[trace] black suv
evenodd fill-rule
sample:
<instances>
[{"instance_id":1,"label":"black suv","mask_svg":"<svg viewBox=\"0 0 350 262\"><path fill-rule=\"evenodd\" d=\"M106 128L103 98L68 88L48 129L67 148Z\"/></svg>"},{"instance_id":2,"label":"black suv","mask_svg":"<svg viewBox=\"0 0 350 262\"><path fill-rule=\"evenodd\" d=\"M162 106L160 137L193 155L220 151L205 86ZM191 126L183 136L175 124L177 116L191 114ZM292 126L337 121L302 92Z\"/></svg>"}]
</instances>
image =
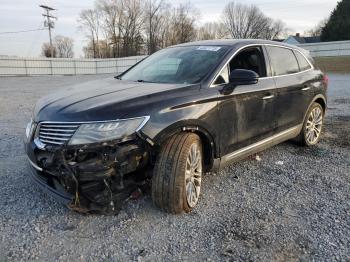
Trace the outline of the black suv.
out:
<instances>
[{"instance_id":1,"label":"black suv","mask_svg":"<svg viewBox=\"0 0 350 262\"><path fill-rule=\"evenodd\" d=\"M304 50L297 47L265 40L220 40L188 43L167 48L148 57L117 77L80 84L41 99L36 105L32 121L27 125L25 148L31 164L34 168L33 179L71 208L83 212L115 213L135 189L145 187L150 180L153 201L159 207L171 213L189 212L197 203L200 195L202 175L210 171L216 171L235 161L289 139L296 139L301 145L312 146L319 142L326 106L326 92L328 79L315 65L312 59Z\"/></svg>"}]
</instances>

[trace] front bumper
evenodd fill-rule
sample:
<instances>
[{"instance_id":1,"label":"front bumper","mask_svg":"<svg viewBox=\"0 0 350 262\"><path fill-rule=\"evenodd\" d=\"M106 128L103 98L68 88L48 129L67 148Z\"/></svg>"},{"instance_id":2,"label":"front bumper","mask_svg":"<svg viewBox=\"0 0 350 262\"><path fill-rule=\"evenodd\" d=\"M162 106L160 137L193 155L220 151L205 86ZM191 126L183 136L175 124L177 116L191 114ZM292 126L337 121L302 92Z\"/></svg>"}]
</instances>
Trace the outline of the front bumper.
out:
<instances>
[{"instance_id":1,"label":"front bumper","mask_svg":"<svg viewBox=\"0 0 350 262\"><path fill-rule=\"evenodd\" d=\"M135 190L145 182L145 175L149 162L150 148L142 139L135 137L136 138L127 142L119 143L117 141L96 145L84 145L80 147L47 147L44 149L38 146L33 140L24 142L25 149L31 168L31 176L35 182L49 194L53 196L56 200L66 205L72 209L86 213L91 212L114 213L119 212L122 202Z\"/></svg>"},{"instance_id":2,"label":"front bumper","mask_svg":"<svg viewBox=\"0 0 350 262\"><path fill-rule=\"evenodd\" d=\"M67 193L59 182L53 178L46 175L41 171L40 171L35 167L31 164L34 164L29 160L31 165L30 166L30 174L32 179L39 187L43 189L43 191L55 198L57 201L67 206L71 204L74 198L72 194Z\"/></svg>"}]
</instances>

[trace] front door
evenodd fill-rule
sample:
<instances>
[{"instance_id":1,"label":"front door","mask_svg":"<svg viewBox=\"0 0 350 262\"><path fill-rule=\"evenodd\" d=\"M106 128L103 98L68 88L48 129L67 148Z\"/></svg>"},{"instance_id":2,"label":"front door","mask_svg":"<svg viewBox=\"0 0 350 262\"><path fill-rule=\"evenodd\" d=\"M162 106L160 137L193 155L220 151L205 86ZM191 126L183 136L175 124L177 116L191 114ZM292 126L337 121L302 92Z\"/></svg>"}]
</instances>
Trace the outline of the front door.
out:
<instances>
[{"instance_id":1,"label":"front door","mask_svg":"<svg viewBox=\"0 0 350 262\"><path fill-rule=\"evenodd\" d=\"M237 150L243 148L270 136L273 135L276 125L274 115L274 104L276 93L276 89L274 79L266 77L267 73L263 49L259 46L254 46L242 50L232 59L222 71L214 84L218 91L219 101L219 113L221 124L221 155L225 155ZM255 71L260 77L257 84L236 86L231 93L223 92L225 85L228 81L228 76L234 69L243 69Z\"/></svg>"}]
</instances>

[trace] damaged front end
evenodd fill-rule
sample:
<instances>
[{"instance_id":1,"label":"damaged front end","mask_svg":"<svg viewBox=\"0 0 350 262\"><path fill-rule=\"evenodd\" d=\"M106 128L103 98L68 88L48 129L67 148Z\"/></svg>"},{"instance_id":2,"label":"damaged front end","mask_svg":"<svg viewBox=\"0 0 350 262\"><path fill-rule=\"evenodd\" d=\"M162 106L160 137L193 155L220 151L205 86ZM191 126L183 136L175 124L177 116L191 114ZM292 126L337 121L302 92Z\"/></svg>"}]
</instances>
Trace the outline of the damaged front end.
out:
<instances>
[{"instance_id":1,"label":"damaged front end","mask_svg":"<svg viewBox=\"0 0 350 262\"><path fill-rule=\"evenodd\" d=\"M64 197L69 207L74 210L85 213L95 212L108 214L117 213L120 209L123 202L129 197L132 192L145 185L147 178L147 171L150 161L151 146L135 133L122 138L103 142L74 145L68 144L73 134L63 143L58 143L54 144L55 141L64 141L57 139L63 136L71 126L45 125L40 127L40 124L32 136L26 144L26 150L31 163L36 170L34 175L36 181L53 193ZM61 134L55 136L52 134Z\"/></svg>"}]
</instances>

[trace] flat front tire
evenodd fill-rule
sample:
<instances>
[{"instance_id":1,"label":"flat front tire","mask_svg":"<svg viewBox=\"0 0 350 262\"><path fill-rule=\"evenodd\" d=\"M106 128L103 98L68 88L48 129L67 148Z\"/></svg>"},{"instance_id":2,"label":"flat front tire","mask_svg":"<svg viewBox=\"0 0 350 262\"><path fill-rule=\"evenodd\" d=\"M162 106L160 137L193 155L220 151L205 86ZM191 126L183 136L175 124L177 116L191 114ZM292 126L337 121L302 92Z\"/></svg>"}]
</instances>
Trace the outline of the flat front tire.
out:
<instances>
[{"instance_id":1,"label":"flat front tire","mask_svg":"<svg viewBox=\"0 0 350 262\"><path fill-rule=\"evenodd\" d=\"M202 146L200 138L196 134L190 133L181 133L173 136L163 145L157 158L152 179L152 198L155 205L170 213L177 213L190 212L196 205L199 199L201 187L203 161L202 152Z\"/></svg>"}]
</instances>

